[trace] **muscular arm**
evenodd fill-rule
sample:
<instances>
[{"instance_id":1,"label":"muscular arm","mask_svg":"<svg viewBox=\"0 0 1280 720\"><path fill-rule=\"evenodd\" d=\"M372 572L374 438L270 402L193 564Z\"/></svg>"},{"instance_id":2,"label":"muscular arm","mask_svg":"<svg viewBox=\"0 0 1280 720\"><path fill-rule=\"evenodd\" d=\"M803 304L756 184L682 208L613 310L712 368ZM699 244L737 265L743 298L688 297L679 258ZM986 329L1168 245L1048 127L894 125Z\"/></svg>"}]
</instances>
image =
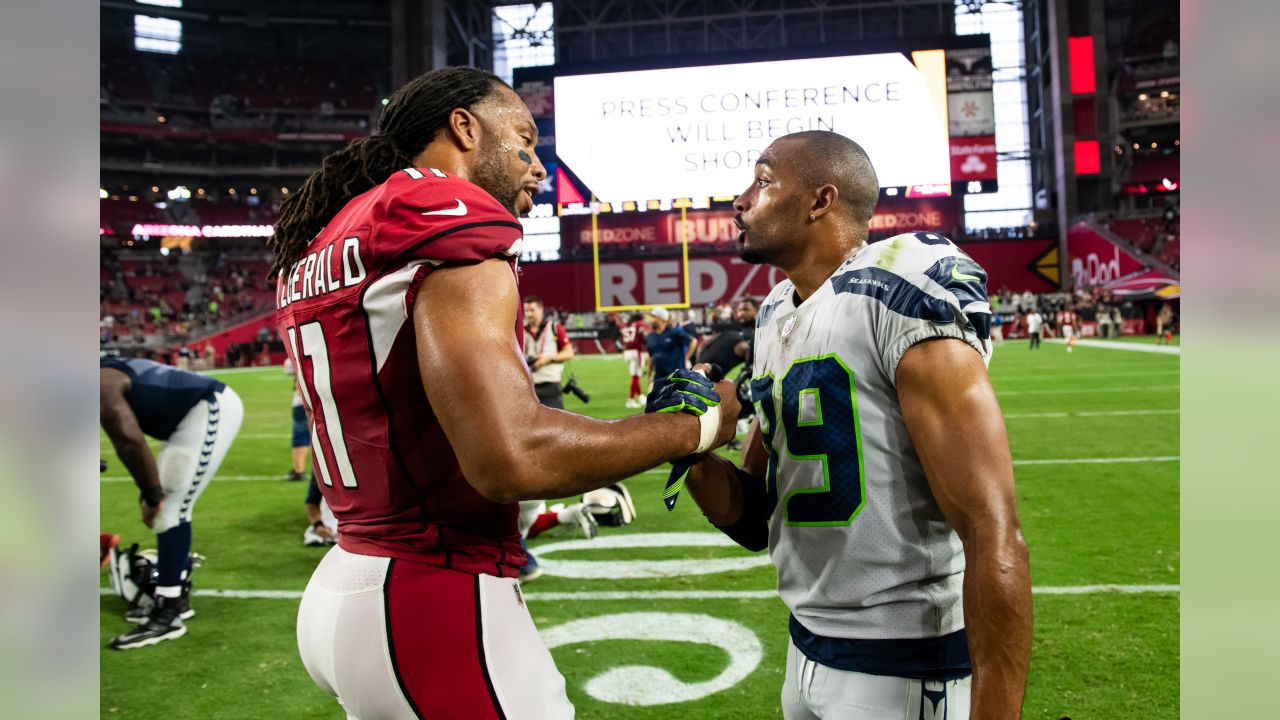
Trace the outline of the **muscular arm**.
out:
<instances>
[{"instance_id":1,"label":"muscular arm","mask_svg":"<svg viewBox=\"0 0 1280 720\"><path fill-rule=\"evenodd\" d=\"M108 368L100 370L100 421L118 455L140 490L161 486L154 456L138 423L137 419L124 396L130 387L129 376L118 370Z\"/></svg>"},{"instance_id":2,"label":"muscular arm","mask_svg":"<svg viewBox=\"0 0 1280 720\"><path fill-rule=\"evenodd\" d=\"M980 356L966 344L948 338L918 343L905 353L897 368L897 386L903 417L939 507L963 543L966 565L963 591L965 623L973 668L971 716L996 719L1020 717L1029 660L1032 622L1028 551L1022 537L1016 509L1012 465L1003 418Z\"/></svg>"},{"instance_id":3,"label":"muscular arm","mask_svg":"<svg viewBox=\"0 0 1280 720\"><path fill-rule=\"evenodd\" d=\"M469 481L482 495L496 502L563 497L595 489L692 452L698 444L699 420L684 413L647 414L614 421L601 421L539 405L514 333L518 300L514 277L506 262L492 260L473 265L436 269L424 281L414 302L413 317L420 371L427 396ZM731 438L738 405L730 383L716 387L722 397L721 444Z\"/></svg>"}]
</instances>

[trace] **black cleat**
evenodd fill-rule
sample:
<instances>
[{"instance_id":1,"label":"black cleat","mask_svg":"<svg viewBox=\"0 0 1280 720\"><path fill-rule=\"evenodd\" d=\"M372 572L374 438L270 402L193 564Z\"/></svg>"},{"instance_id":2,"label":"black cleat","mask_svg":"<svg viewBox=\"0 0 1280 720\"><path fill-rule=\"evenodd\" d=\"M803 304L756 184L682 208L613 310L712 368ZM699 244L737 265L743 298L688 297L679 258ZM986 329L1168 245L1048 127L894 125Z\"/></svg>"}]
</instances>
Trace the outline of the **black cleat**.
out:
<instances>
[{"instance_id":1,"label":"black cleat","mask_svg":"<svg viewBox=\"0 0 1280 720\"><path fill-rule=\"evenodd\" d=\"M147 594L139 594L126 613L125 620L135 624L145 623L155 608L155 596ZM182 584L182 595L172 600L178 612L178 617L182 620L190 620L196 613L190 608L191 583L187 581Z\"/></svg>"},{"instance_id":2,"label":"black cleat","mask_svg":"<svg viewBox=\"0 0 1280 720\"><path fill-rule=\"evenodd\" d=\"M155 607L147 621L134 630L118 636L111 641L110 648L118 650L131 649L153 645L166 640L176 639L186 634L186 629L179 615L179 599L157 597Z\"/></svg>"},{"instance_id":3,"label":"black cleat","mask_svg":"<svg viewBox=\"0 0 1280 720\"><path fill-rule=\"evenodd\" d=\"M292 482L299 482L308 478L304 473L291 470L289 473L284 476L284 480Z\"/></svg>"}]
</instances>

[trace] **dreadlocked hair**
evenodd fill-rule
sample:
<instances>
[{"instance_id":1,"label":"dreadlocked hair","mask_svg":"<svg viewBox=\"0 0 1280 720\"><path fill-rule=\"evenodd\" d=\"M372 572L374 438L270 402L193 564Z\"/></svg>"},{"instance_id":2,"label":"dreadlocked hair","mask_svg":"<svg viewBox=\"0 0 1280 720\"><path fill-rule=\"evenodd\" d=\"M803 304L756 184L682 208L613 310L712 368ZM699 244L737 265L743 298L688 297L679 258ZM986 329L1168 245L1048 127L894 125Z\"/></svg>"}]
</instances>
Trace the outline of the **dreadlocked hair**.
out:
<instances>
[{"instance_id":1,"label":"dreadlocked hair","mask_svg":"<svg viewBox=\"0 0 1280 720\"><path fill-rule=\"evenodd\" d=\"M392 95L381 114L376 135L355 140L342 149L325 157L319 170L309 176L300 189L285 200L272 236L266 242L273 255L269 280L285 272L299 257L307 245L350 200L383 182L394 172L412 166L413 160L447 124L451 112L457 108L470 109L505 82L491 72L469 67L449 67L426 73L405 84Z\"/></svg>"}]
</instances>

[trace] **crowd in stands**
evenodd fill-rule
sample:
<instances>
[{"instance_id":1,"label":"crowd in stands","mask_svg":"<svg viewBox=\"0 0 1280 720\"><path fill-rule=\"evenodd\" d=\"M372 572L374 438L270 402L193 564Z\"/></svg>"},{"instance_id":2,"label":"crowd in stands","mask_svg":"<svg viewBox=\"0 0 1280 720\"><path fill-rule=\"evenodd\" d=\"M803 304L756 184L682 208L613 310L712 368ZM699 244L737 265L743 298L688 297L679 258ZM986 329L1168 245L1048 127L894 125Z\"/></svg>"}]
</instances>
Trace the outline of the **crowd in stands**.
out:
<instances>
[{"instance_id":1,"label":"crowd in stands","mask_svg":"<svg viewBox=\"0 0 1280 720\"><path fill-rule=\"evenodd\" d=\"M203 267L198 263L185 264L177 253L166 256L153 253L123 255L115 251L102 250L100 266L100 343L104 346L178 346L192 337L210 333L229 323L269 311L273 306L273 292L265 277L270 264L261 258L232 259L220 254Z\"/></svg>"}]
</instances>

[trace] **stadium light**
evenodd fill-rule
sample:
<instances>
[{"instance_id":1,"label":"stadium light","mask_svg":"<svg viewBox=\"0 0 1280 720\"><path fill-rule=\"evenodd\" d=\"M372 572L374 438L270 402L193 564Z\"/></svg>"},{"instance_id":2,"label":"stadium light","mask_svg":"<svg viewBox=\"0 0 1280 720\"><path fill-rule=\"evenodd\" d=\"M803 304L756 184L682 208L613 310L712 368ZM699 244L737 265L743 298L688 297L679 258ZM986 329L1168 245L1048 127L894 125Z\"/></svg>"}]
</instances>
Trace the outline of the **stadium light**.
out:
<instances>
[{"instance_id":1,"label":"stadium light","mask_svg":"<svg viewBox=\"0 0 1280 720\"><path fill-rule=\"evenodd\" d=\"M1150 98L1149 97L1146 93L1142 93L1138 95L1138 100L1141 101L1146 101Z\"/></svg>"},{"instance_id":2,"label":"stadium light","mask_svg":"<svg viewBox=\"0 0 1280 720\"><path fill-rule=\"evenodd\" d=\"M104 188L100 188L100 199L106 199L110 196L109 195L108 191Z\"/></svg>"}]
</instances>

